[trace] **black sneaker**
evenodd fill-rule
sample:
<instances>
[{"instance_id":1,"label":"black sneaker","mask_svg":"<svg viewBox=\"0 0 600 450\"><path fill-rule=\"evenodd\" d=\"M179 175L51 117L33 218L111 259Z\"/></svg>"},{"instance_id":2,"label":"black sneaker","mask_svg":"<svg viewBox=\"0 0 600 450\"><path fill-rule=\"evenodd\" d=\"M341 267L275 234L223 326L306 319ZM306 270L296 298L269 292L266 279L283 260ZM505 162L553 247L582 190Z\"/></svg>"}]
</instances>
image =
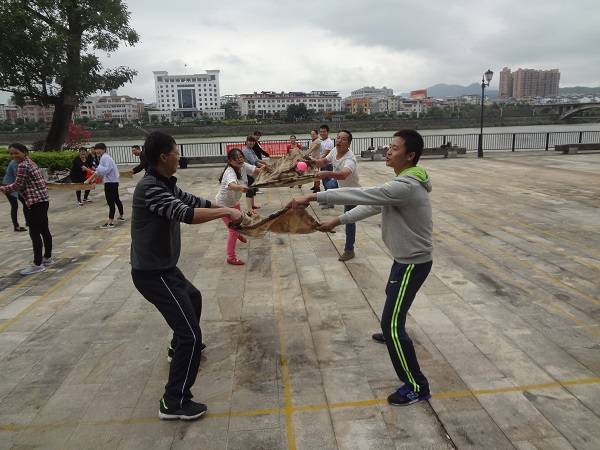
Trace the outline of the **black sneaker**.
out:
<instances>
[{"instance_id":1,"label":"black sneaker","mask_svg":"<svg viewBox=\"0 0 600 450\"><path fill-rule=\"evenodd\" d=\"M387 343L386 342L383 333L375 333L372 335L372 339L377 342L383 344Z\"/></svg>"},{"instance_id":2,"label":"black sneaker","mask_svg":"<svg viewBox=\"0 0 600 450\"><path fill-rule=\"evenodd\" d=\"M404 385L395 392L389 395L387 399L389 404L395 406L406 406L423 401L429 400L431 398L431 394L427 391L428 392L415 393L412 389L405 385Z\"/></svg>"},{"instance_id":3,"label":"black sneaker","mask_svg":"<svg viewBox=\"0 0 600 450\"><path fill-rule=\"evenodd\" d=\"M159 418L162 420L189 420L187 421L196 420L206 413L207 409L206 405L192 401L185 402L182 407L168 407L163 397L160 402L159 413Z\"/></svg>"},{"instance_id":4,"label":"black sneaker","mask_svg":"<svg viewBox=\"0 0 600 450\"><path fill-rule=\"evenodd\" d=\"M172 362L172 359L174 355L174 350L170 345L168 349L167 361L170 363ZM200 346L200 351L202 352L206 347L206 346L203 342Z\"/></svg>"}]
</instances>

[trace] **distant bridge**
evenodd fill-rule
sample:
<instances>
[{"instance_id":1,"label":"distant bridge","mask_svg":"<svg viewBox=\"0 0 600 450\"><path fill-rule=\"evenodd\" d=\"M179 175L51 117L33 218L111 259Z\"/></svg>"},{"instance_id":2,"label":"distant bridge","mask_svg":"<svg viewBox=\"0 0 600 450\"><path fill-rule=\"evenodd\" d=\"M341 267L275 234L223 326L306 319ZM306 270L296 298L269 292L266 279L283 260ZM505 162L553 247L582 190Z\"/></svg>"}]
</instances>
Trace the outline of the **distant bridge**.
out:
<instances>
[{"instance_id":1,"label":"distant bridge","mask_svg":"<svg viewBox=\"0 0 600 450\"><path fill-rule=\"evenodd\" d=\"M562 120L567 118L582 111L593 109L600 108L600 103L581 103L579 104L568 105L570 108L565 111L564 109L558 120Z\"/></svg>"},{"instance_id":2,"label":"distant bridge","mask_svg":"<svg viewBox=\"0 0 600 450\"><path fill-rule=\"evenodd\" d=\"M585 110L600 108L600 103L552 103L550 104L535 104L531 105L534 117L535 116L539 115L556 114L560 120L565 119Z\"/></svg>"}]
</instances>

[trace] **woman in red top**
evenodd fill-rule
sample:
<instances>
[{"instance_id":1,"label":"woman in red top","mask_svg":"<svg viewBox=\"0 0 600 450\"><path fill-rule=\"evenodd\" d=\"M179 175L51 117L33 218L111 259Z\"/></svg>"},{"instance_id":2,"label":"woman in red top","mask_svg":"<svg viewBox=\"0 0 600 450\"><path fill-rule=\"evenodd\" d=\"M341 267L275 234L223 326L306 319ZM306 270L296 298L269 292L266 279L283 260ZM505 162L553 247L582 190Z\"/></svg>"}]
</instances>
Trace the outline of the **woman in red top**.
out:
<instances>
[{"instance_id":1,"label":"woman in red top","mask_svg":"<svg viewBox=\"0 0 600 450\"><path fill-rule=\"evenodd\" d=\"M302 148L300 144L296 142L296 137L295 135L291 135L289 138L289 144L287 144L286 149L286 153L289 154L292 148L302 149L300 148Z\"/></svg>"}]
</instances>

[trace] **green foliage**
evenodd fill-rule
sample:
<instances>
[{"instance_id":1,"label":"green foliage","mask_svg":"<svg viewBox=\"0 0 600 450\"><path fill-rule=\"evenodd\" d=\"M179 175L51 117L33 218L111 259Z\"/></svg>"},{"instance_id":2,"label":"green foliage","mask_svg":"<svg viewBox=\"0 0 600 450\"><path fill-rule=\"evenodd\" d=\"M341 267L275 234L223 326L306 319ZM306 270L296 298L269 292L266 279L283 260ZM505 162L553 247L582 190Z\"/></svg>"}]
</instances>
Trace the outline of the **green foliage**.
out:
<instances>
[{"instance_id":1,"label":"green foliage","mask_svg":"<svg viewBox=\"0 0 600 450\"><path fill-rule=\"evenodd\" d=\"M72 0L68 1L44 0L1 0L0 5L0 90L12 92L15 103L21 105L28 103L43 105L55 105L55 114L46 146L56 148L61 146L73 109L81 99L97 91L109 91L131 81L138 72L126 67L104 69L96 52L110 53L117 50L121 42L133 46L140 38L129 25L130 15L123 0Z\"/></svg>"},{"instance_id":2,"label":"green foliage","mask_svg":"<svg viewBox=\"0 0 600 450\"><path fill-rule=\"evenodd\" d=\"M287 107L286 112L288 122L295 122L308 120L312 115L311 111L309 111L304 103L298 104L292 104Z\"/></svg>"},{"instance_id":3,"label":"green foliage","mask_svg":"<svg viewBox=\"0 0 600 450\"><path fill-rule=\"evenodd\" d=\"M48 168L50 171L65 170L70 170L73 160L78 153L75 151L59 151L45 152L39 151L37 152L30 152L28 156L40 167ZM0 149L0 178L4 175L7 166L10 160L10 157L6 149Z\"/></svg>"}]
</instances>

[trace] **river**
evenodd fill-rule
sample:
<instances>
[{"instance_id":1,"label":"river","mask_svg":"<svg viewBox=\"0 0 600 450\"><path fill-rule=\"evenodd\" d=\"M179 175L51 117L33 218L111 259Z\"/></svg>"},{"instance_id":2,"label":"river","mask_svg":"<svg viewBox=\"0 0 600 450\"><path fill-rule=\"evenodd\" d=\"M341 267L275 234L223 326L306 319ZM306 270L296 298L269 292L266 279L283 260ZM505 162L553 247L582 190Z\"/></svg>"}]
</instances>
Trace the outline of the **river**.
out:
<instances>
[{"instance_id":1,"label":"river","mask_svg":"<svg viewBox=\"0 0 600 450\"><path fill-rule=\"evenodd\" d=\"M587 124L543 125L499 127L484 127L484 133L547 132L574 131L600 131L600 123L585 123ZM226 137L201 137L175 138L178 143L197 143L220 142L241 142L245 140L245 136L228 136ZM452 129L436 129L418 130L423 135L443 135L479 133L479 128L454 128ZM382 137L391 136L396 130L388 131L364 131L353 133L353 137ZM129 146L143 143L141 139L128 139L126 140L104 140L103 142L108 146ZM277 135L263 135L261 139L268 140L286 140L287 136ZM297 139L309 139L309 133L304 134L296 134ZM331 130L335 130L334 125Z\"/></svg>"}]
</instances>

